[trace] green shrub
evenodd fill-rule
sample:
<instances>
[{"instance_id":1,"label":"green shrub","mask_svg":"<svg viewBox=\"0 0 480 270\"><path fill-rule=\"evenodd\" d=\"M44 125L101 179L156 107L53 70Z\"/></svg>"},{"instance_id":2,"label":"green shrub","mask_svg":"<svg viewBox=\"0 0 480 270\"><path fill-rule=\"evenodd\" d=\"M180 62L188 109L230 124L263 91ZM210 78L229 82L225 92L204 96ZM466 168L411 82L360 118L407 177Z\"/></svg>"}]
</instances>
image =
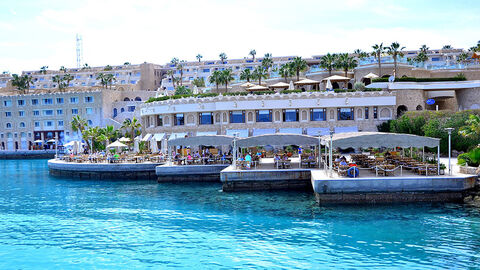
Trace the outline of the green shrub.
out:
<instances>
[{"instance_id":1,"label":"green shrub","mask_svg":"<svg viewBox=\"0 0 480 270\"><path fill-rule=\"evenodd\" d=\"M225 93L222 95L227 96L245 96L249 94L248 92L227 92L229 93Z\"/></svg>"},{"instance_id":2,"label":"green shrub","mask_svg":"<svg viewBox=\"0 0 480 270\"><path fill-rule=\"evenodd\" d=\"M477 167L480 165L480 147L477 147L466 153L462 154L458 156L458 164L464 166L468 164L468 166Z\"/></svg>"},{"instance_id":3,"label":"green shrub","mask_svg":"<svg viewBox=\"0 0 480 270\"><path fill-rule=\"evenodd\" d=\"M381 91L384 89L380 88L366 88L362 91L366 92Z\"/></svg>"},{"instance_id":4,"label":"green shrub","mask_svg":"<svg viewBox=\"0 0 480 270\"><path fill-rule=\"evenodd\" d=\"M298 90L298 89L296 90L281 90L280 93L283 94L297 93L301 93L302 91L303 90Z\"/></svg>"},{"instance_id":5,"label":"green shrub","mask_svg":"<svg viewBox=\"0 0 480 270\"><path fill-rule=\"evenodd\" d=\"M353 89L357 90L358 91L364 91L366 88L364 83L362 82L355 82L354 87L353 85Z\"/></svg>"},{"instance_id":6,"label":"green shrub","mask_svg":"<svg viewBox=\"0 0 480 270\"><path fill-rule=\"evenodd\" d=\"M459 73L459 74L453 77L449 77L429 78L423 78L407 77L395 78L395 82L429 82L450 81L463 81L467 80L464 74L463 73ZM388 82L388 78L385 78L381 77L383 78L378 78L372 79L372 82Z\"/></svg>"}]
</instances>

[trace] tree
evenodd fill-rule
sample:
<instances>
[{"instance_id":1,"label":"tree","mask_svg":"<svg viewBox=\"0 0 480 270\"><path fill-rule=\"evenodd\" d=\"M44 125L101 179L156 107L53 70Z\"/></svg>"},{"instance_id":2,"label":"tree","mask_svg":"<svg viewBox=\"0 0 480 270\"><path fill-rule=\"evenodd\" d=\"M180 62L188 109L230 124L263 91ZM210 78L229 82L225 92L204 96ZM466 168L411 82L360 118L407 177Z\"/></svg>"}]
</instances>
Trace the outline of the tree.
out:
<instances>
[{"instance_id":1,"label":"tree","mask_svg":"<svg viewBox=\"0 0 480 270\"><path fill-rule=\"evenodd\" d=\"M471 114L468 119L465 123L466 125L460 128L459 133L461 135L465 137L477 137L480 133L480 118L479 116L475 114Z\"/></svg>"},{"instance_id":2,"label":"tree","mask_svg":"<svg viewBox=\"0 0 480 270\"><path fill-rule=\"evenodd\" d=\"M124 62L124 64L122 65L128 66L132 63L128 62Z\"/></svg>"},{"instance_id":3,"label":"tree","mask_svg":"<svg viewBox=\"0 0 480 270\"><path fill-rule=\"evenodd\" d=\"M225 92L229 91L228 90L228 84L232 81L234 80L232 69L228 68L230 69L226 69L221 72L221 78L222 82L225 86Z\"/></svg>"},{"instance_id":4,"label":"tree","mask_svg":"<svg viewBox=\"0 0 480 270\"><path fill-rule=\"evenodd\" d=\"M469 49L470 52L480 52L480 40L479 40L476 45L477 46L473 46L470 48Z\"/></svg>"},{"instance_id":5,"label":"tree","mask_svg":"<svg viewBox=\"0 0 480 270\"><path fill-rule=\"evenodd\" d=\"M195 78L192 82L192 86L193 85L200 88L201 87L205 87L205 81L203 77L199 77Z\"/></svg>"},{"instance_id":6,"label":"tree","mask_svg":"<svg viewBox=\"0 0 480 270\"><path fill-rule=\"evenodd\" d=\"M222 64L224 64L226 59L227 59L227 55L223 52L219 54L219 58L221 59Z\"/></svg>"},{"instance_id":7,"label":"tree","mask_svg":"<svg viewBox=\"0 0 480 270\"><path fill-rule=\"evenodd\" d=\"M240 80L247 80L245 81L250 82L250 79L252 79L253 75L250 69L246 68L242 70L240 74Z\"/></svg>"},{"instance_id":8,"label":"tree","mask_svg":"<svg viewBox=\"0 0 480 270\"><path fill-rule=\"evenodd\" d=\"M15 86L21 93L25 94L27 89L29 89L32 82L32 78L30 76L26 75L18 76L20 75L14 74L11 76L13 77L12 82L12 86Z\"/></svg>"},{"instance_id":9,"label":"tree","mask_svg":"<svg viewBox=\"0 0 480 270\"><path fill-rule=\"evenodd\" d=\"M81 69L83 70L90 69L90 67L86 62Z\"/></svg>"},{"instance_id":10,"label":"tree","mask_svg":"<svg viewBox=\"0 0 480 270\"><path fill-rule=\"evenodd\" d=\"M110 65L106 65L108 66L105 66L104 71L109 71L113 69Z\"/></svg>"},{"instance_id":11,"label":"tree","mask_svg":"<svg viewBox=\"0 0 480 270\"><path fill-rule=\"evenodd\" d=\"M293 74L293 72L290 64L288 63L284 64L282 64L279 69L279 75L285 79L285 82L288 82L288 78L292 76Z\"/></svg>"},{"instance_id":12,"label":"tree","mask_svg":"<svg viewBox=\"0 0 480 270\"><path fill-rule=\"evenodd\" d=\"M30 85L33 84L33 80L31 76L27 75L24 75L22 76L23 78L25 89L23 90L27 90L30 89Z\"/></svg>"},{"instance_id":13,"label":"tree","mask_svg":"<svg viewBox=\"0 0 480 270\"><path fill-rule=\"evenodd\" d=\"M255 60L256 51L257 50L253 49L251 51L250 49L249 55L251 55L254 62Z\"/></svg>"},{"instance_id":14,"label":"tree","mask_svg":"<svg viewBox=\"0 0 480 270\"><path fill-rule=\"evenodd\" d=\"M110 90L113 84L116 80L116 79L113 74L105 74L104 76L105 84L106 86L110 85Z\"/></svg>"},{"instance_id":15,"label":"tree","mask_svg":"<svg viewBox=\"0 0 480 270\"><path fill-rule=\"evenodd\" d=\"M394 73L396 77L397 71L397 58L399 57L403 57L404 55L402 51L406 47L401 47L399 43L398 42L394 42L388 47L386 47L387 51L388 54L391 55L394 61Z\"/></svg>"},{"instance_id":16,"label":"tree","mask_svg":"<svg viewBox=\"0 0 480 270\"><path fill-rule=\"evenodd\" d=\"M53 82L57 83L58 90L61 91L65 88L64 77L59 75L56 75L52 78Z\"/></svg>"},{"instance_id":17,"label":"tree","mask_svg":"<svg viewBox=\"0 0 480 270\"><path fill-rule=\"evenodd\" d=\"M175 82L174 71L172 70L168 70L167 73L167 77L168 75L171 79L172 84L175 89Z\"/></svg>"},{"instance_id":18,"label":"tree","mask_svg":"<svg viewBox=\"0 0 480 270\"><path fill-rule=\"evenodd\" d=\"M221 72L217 70L215 70L211 75L209 78L209 82L212 84L215 84L216 86L217 94L218 92L218 85L222 83Z\"/></svg>"},{"instance_id":19,"label":"tree","mask_svg":"<svg viewBox=\"0 0 480 270\"><path fill-rule=\"evenodd\" d=\"M360 49L356 49L354 52L354 53L360 61L361 60L362 60L368 57L369 56L367 52L365 52Z\"/></svg>"},{"instance_id":20,"label":"tree","mask_svg":"<svg viewBox=\"0 0 480 270\"><path fill-rule=\"evenodd\" d=\"M47 72L48 66L43 66L40 68L40 72L44 74L44 76Z\"/></svg>"},{"instance_id":21,"label":"tree","mask_svg":"<svg viewBox=\"0 0 480 270\"><path fill-rule=\"evenodd\" d=\"M300 72L306 71L308 68L307 62L303 59L302 58L297 56L298 57L295 57L291 63L291 66L294 71L295 71L297 80L298 82L299 78Z\"/></svg>"},{"instance_id":22,"label":"tree","mask_svg":"<svg viewBox=\"0 0 480 270\"><path fill-rule=\"evenodd\" d=\"M258 84L261 85L261 81L262 79L266 79L268 78L268 74L267 70L263 67L261 66L257 66L254 70L252 74L253 74L253 79L254 79L258 80Z\"/></svg>"},{"instance_id":23,"label":"tree","mask_svg":"<svg viewBox=\"0 0 480 270\"><path fill-rule=\"evenodd\" d=\"M372 51L371 55L376 57L377 59L379 71L379 77L382 77L381 59L382 54L385 52L385 48L383 46L383 41L382 43L373 45L372 47L373 49L373 53Z\"/></svg>"},{"instance_id":24,"label":"tree","mask_svg":"<svg viewBox=\"0 0 480 270\"><path fill-rule=\"evenodd\" d=\"M467 60L469 56L468 53L464 52L462 52L459 56L458 54L457 61L459 63L466 64Z\"/></svg>"},{"instance_id":25,"label":"tree","mask_svg":"<svg viewBox=\"0 0 480 270\"><path fill-rule=\"evenodd\" d=\"M179 78L180 85L183 85L183 70L185 61L181 60L180 62L179 60L176 66L176 69L179 71L180 75L180 80Z\"/></svg>"},{"instance_id":26,"label":"tree","mask_svg":"<svg viewBox=\"0 0 480 270\"><path fill-rule=\"evenodd\" d=\"M174 94L177 95L190 95L192 94L192 90L188 88L185 86L178 86L176 89Z\"/></svg>"},{"instance_id":27,"label":"tree","mask_svg":"<svg viewBox=\"0 0 480 270\"><path fill-rule=\"evenodd\" d=\"M179 62L179 59L175 57L173 57L170 62L175 68Z\"/></svg>"},{"instance_id":28,"label":"tree","mask_svg":"<svg viewBox=\"0 0 480 270\"><path fill-rule=\"evenodd\" d=\"M441 48L444 50L448 50L454 48L450 45L445 45Z\"/></svg>"},{"instance_id":29,"label":"tree","mask_svg":"<svg viewBox=\"0 0 480 270\"><path fill-rule=\"evenodd\" d=\"M266 53L262 61L262 65L265 69L270 70L270 69L273 65L273 61L272 56L270 53Z\"/></svg>"},{"instance_id":30,"label":"tree","mask_svg":"<svg viewBox=\"0 0 480 270\"><path fill-rule=\"evenodd\" d=\"M72 117L71 125L72 131L77 132L83 133L84 131L88 126L87 120L86 120L79 115L76 115Z\"/></svg>"},{"instance_id":31,"label":"tree","mask_svg":"<svg viewBox=\"0 0 480 270\"><path fill-rule=\"evenodd\" d=\"M343 54L340 54L338 58L338 67L342 68L344 72L345 77L347 77L348 71L348 70L353 69L358 65L358 64L357 60L353 57L349 56L348 52Z\"/></svg>"},{"instance_id":32,"label":"tree","mask_svg":"<svg viewBox=\"0 0 480 270\"><path fill-rule=\"evenodd\" d=\"M66 82L65 87L68 87L69 86L71 81L75 79L74 78L71 74L68 73L63 76L63 80Z\"/></svg>"},{"instance_id":33,"label":"tree","mask_svg":"<svg viewBox=\"0 0 480 270\"><path fill-rule=\"evenodd\" d=\"M196 57L199 63L200 61L201 63L201 59L204 57L200 54L197 54Z\"/></svg>"},{"instance_id":34,"label":"tree","mask_svg":"<svg viewBox=\"0 0 480 270\"><path fill-rule=\"evenodd\" d=\"M62 71L64 73L68 72L67 71L67 69L63 66L60 67L60 71Z\"/></svg>"},{"instance_id":35,"label":"tree","mask_svg":"<svg viewBox=\"0 0 480 270\"><path fill-rule=\"evenodd\" d=\"M428 53L429 47L425 46L427 45L422 45L419 50L419 52L415 58L414 57L415 62L422 63L424 66L424 64L428 59Z\"/></svg>"},{"instance_id":36,"label":"tree","mask_svg":"<svg viewBox=\"0 0 480 270\"><path fill-rule=\"evenodd\" d=\"M96 80L99 80L102 86L105 88L107 87L108 83L106 79L107 79L106 74L102 73L99 73L98 75L97 73Z\"/></svg>"},{"instance_id":37,"label":"tree","mask_svg":"<svg viewBox=\"0 0 480 270\"><path fill-rule=\"evenodd\" d=\"M119 137L120 137L119 134L118 130L115 129L113 125L107 125L105 128L101 129L101 133L106 137L106 140L112 141Z\"/></svg>"},{"instance_id":38,"label":"tree","mask_svg":"<svg viewBox=\"0 0 480 270\"><path fill-rule=\"evenodd\" d=\"M129 134L132 140L134 139L136 131L138 131L141 127L141 125L135 117L131 120L127 118L128 119L125 119L121 127L121 129L123 129L128 133L129 131Z\"/></svg>"},{"instance_id":39,"label":"tree","mask_svg":"<svg viewBox=\"0 0 480 270\"><path fill-rule=\"evenodd\" d=\"M326 68L329 73L329 76L331 76L332 70L337 67L337 62L338 58L337 54L333 54L327 53L327 55L322 56L320 60L320 67L324 68L325 70Z\"/></svg>"}]
</instances>

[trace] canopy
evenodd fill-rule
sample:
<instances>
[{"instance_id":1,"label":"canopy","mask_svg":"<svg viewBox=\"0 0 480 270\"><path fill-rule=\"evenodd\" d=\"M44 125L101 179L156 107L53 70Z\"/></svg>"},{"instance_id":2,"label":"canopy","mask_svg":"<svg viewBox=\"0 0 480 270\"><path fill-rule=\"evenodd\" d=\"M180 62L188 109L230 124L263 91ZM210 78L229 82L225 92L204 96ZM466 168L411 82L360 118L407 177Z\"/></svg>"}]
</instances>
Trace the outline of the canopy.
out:
<instances>
[{"instance_id":1,"label":"canopy","mask_svg":"<svg viewBox=\"0 0 480 270\"><path fill-rule=\"evenodd\" d=\"M258 85L251 87L247 88L247 90L251 91L262 90L268 90L268 87L263 86L259 85Z\"/></svg>"},{"instance_id":2,"label":"canopy","mask_svg":"<svg viewBox=\"0 0 480 270\"><path fill-rule=\"evenodd\" d=\"M50 143L54 143L57 141L55 139L51 139L46 142Z\"/></svg>"},{"instance_id":3,"label":"canopy","mask_svg":"<svg viewBox=\"0 0 480 270\"><path fill-rule=\"evenodd\" d=\"M213 135L217 135L217 132L215 131L198 131L196 134L196 136L200 136Z\"/></svg>"},{"instance_id":4,"label":"canopy","mask_svg":"<svg viewBox=\"0 0 480 270\"><path fill-rule=\"evenodd\" d=\"M312 128L307 128L307 135L314 136L319 136L319 132L320 134L320 136L327 135L329 135L330 129L331 128L325 127L314 127Z\"/></svg>"},{"instance_id":5,"label":"canopy","mask_svg":"<svg viewBox=\"0 0 480 270\"><path fill-rule=\"evenodd\" d=\"M185 132L182 132L178 133L171 133L168 140L170 141L174 139L181 138L183 138L187 136L187 133Z\"/></svg>"},{"instance_id":6,"label":"canopy","mask_svg":"<svg viewBox=\"0 0 480 270\"><path fill-rule=\"evenodd\" d=\"M289 86L289 84L283 82L280 82L276 83L272 85L271 85L268 87L275 88L288 88Z\"/></svg>"},{"instance_id":7,"label":"canopy","mask_svg":"<svg viewBox=\"0 0 480 270\"><path fill-rule=\"evenodd\" d=\"M342 76L336 75L335 75L322 79L322 81L329 81L327 80L334 81L343 81L350 80L350 78Z\"/></svg>"},{"instance_id":8,"label":"canopy","mask_svg":"<svg viewBox=\"0 0 480 270\"><path fill-rule=\"evenodd\" d=\"M250 138L241 139L237 141L237 146L242 147L252 147L257 146L276 145L280 146L295 145L309 146L314 145L318 145L319 141L318 138L306 135L292 134L282 134L279 133L275 134L269 134L257 136L249 137Z\"/></svg>"},{"instance_id":9,"label":"canopy","mask_svg":"<svg viewBox=\"0 0 480 270\"><path fill-rule=\"evenodd\" d=\"M153 135L153 137L157 142L159 141L163 141L161 140L165 137L165 133L157 133Z\"/></svg>"},{"instance_id":10,"label":"canopy","mask_svg":"<svg viewBox=\"0 0 480 270\"><path fill-rule=\"evenodd\" d=\"M130 142L130 138L124 137L123 137L118 140L121 142Z\"/></svg>"},{"instance_id":11,"label":"canopy","mask_svg":"<svg viewBox=\"0 0 480 270\"><path fill-rule=\"evenodd\" d=\"M226 135L233 136L234 136L235 133L238 133L240 138L245 138L249 136L249 134L248 129L229 129L231 130L226 130Z\"/></svg>"},{"instance_id":12,"label":"canopy","mask_svg":"<svg viewBox=\"0 0 480 270\"><path fill-rule=\"evenodd\" d=\"M303 132L302 128L280 128L278 133L289 134L303 134Z\"/></svg>"},{"instance_id":13,"label":"canopy","mask_svg":"<svg viewBox=\"0 0 480 270\"><path fill-rule=\"evenodd\" d=\"M231 145L234 137L230 136L222 135L203 135L205 136L200 136L180 138L174 139L169 141L169 146L200 146L198 145L212 146Z\"/></svg>"},{"instance_id":14,"label":"canopy","mask_svg":"<svg viewBox=\"0 0 480 270\"><path fill-rule=\"evenodd\" d=\"M244 87L246 88L255 86L255 84L248 82L245 83L239 86Z\"/></svg>"},{"instance_id":15,"label":"canopy","mask_svg":"<svg viewBox=\"0 0 480 270\"><path fill-rule=\"evenodd\" d=\"M309 79L304 79L299 81L298 81L293 84L300 85L311 85L318 84L321 82Z\"/></svg>"},{"instance_id":16,"label":"canopy","mask_svg":"<svg viewBox=\"0 0 480 270\"><path fill-rule=\"evenodd\" d=\"M42 143L44 141L40 140L35 140L34 143Z\"/></svg>"},{"instance_id":17,"label":"canopy","mask_svg":"<svg viewBox=\"0 0 480 270\"><path fill-rule=\"evenodd\" d=\"M366 75L362 78L370 78L368 79L378 78L379 76L373 73L370 73Z\"/></svg>"},{"instance_id":18,"label":"canopy","mask_svg":"<svg viewBox=\"0 0 480 270\"><path fill-rule=\"evenodd\" d=\"M275 129L254 129L253 132L253 136L263 135L268 134L274 134L276 133Z\"/></svg>"},{"instance_id":19,"label":"canopy","mask_svg":"<svg viewBox=\"0 0 480 270\"><path fill-rule=\"evenodd\" d=\"M115 148L128 147L128 146L122 143L118 140L114 142L108 145L107 144L107 148Z\"/></svg>"},{"instance_id":20,"label":"canopy","mask_svg":"<svg viewBox=\"0 0 480 270\"><path fill-rule=\"evenodd\" d=\"M332 140L333 148L363 148L372 147L376 148L385 147L391 148L398 147L406 148L411 147L435 147L439 146L440 139L415 135L394 133L372 132L352 132L346 133L334 134ZM329 144L330 136L322 136L322 144Z\"/></svg>"},{"instance_id":21,"label":"canopy","mask_svg":"<svg viewBox=\"0 0 480 270\"><path fill-rule=\"evenodd\" d=\"M152 135L153 134L149 134L149 133L145 135L141 140L142 141L149 141L151 139Z\"/></svg>"}]
</instances>

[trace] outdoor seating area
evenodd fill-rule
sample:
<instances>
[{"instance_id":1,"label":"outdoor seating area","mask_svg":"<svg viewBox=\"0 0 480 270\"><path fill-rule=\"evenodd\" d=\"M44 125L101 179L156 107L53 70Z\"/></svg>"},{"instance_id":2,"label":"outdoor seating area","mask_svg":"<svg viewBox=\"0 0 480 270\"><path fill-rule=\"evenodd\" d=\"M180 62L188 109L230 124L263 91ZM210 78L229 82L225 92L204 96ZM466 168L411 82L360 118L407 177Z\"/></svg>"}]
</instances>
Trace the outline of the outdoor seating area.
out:
<instances>
[{"instance_id":1,"label":"outdoor seating area","mask_svg":"<svg viewBox=\"0 0 480 270\"><path fill-rule=\"evenodd\" d=\"M157 163L165 161L165 157L162 153L154 154L141 154L130 152L128 152L117 154L108 153L102 152L91 154L83 154L77 155L71 154L62 156L57 159L67 162L76 163L147 163Z\"/></svg>"}]
</instances>

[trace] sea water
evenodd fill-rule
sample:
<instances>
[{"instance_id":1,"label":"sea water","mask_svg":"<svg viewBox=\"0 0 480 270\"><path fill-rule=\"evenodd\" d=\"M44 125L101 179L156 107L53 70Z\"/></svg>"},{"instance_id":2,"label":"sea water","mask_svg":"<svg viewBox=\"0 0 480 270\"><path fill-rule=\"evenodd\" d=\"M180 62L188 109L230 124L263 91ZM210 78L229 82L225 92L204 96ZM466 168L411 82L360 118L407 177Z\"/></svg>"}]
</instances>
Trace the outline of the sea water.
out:
<instances>
[{"instance_id":1,"label":"sea water","mask_svg":"<svg viewBox=\"0 0 480 270\"><path fill-rule=\"evenodd\" d=\"M101 181L49 177L46 160L0 160L0 269L43 269L96 268L100 269L161 268L179 267L192 269L239 268L280 268L295 269L354 268L359 267L370 268L437 269L480 268L480 209L462 204L421 203L411 204L348 206L319 206L311 192L247 192L223 193L219 183L198 184L194 183L174 184L159 184L154 181Z\"/></svg>"}]
</instances>

